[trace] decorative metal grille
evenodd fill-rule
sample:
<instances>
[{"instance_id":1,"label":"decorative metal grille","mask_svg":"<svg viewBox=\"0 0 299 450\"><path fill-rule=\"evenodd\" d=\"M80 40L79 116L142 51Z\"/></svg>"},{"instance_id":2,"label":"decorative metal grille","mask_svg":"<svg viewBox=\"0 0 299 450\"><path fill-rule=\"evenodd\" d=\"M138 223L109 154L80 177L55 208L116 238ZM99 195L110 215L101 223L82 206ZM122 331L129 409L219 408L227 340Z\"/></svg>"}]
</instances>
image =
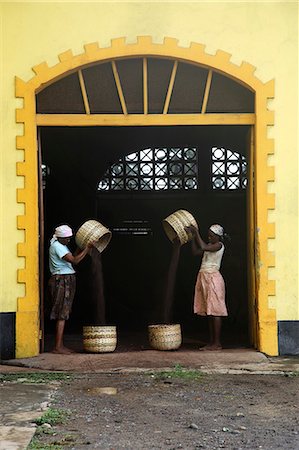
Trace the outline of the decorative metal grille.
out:
<instances>
[{"instance_id":1,"label":"decorative metal grille","mask_svg":"<svg viewBox=\"0 0 299 450\"><path fill-rule=\"evenodd\" d=\"M146 191L185 190L197 190L199 187L199 174L198 151L196 147L172 148L161 147L157 148L149 148L128 155L111 165L97 187L99 191ZM246 158L239 153L220 147L212 147L211 152L211 183L210 185L213 190L241 190L246 189L247 183L247 165Z\"/></svg>"},{"instance_id":2,"label":"decorative metal grille","mask_svg":"<svg viewBox=\"0 0 299 450\"><path fill-rule=\"evenodd\" d=\"M247 167L246 158L239 153L220 147L213 147L211 152L212 162L212 188L219 190L236 190L245 189L247 185Z\"/></svg>"},{"instance_id":3,"label":"decorative metal grille","mask_svg":"<svg viewBox=\"0 0 299 450\"><path fill-rule=\"evenodd\" d=\"M100 182L98 188L99 191L117 190L120 191L145 191L184 190L191 190L198 189L198 158L197 149L193 147L175 148L162 148L148 148L128 155L120 159L115 163L110 166L103 178Z\"/></svg>"}]
</instances>

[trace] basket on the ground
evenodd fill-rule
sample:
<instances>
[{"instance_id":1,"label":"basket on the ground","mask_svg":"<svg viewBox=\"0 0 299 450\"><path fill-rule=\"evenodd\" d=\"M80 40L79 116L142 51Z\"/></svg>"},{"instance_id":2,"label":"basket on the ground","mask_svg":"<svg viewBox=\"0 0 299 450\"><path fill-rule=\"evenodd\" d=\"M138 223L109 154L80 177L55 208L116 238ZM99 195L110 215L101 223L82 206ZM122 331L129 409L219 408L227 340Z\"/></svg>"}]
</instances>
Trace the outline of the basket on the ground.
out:
<instances>
[{"instance_id":1,"label":"basket on the ground","mask_svg":"<svg viewBox=\"0 0 299 450\"><path fill-rule=\"evenodd\" d=\"M148 325L149 338L149 342L151 347L157 350L175 350L179 348L182 342L181 328L180 324L159 324L155 325Z\"/></svg>"},{"instance_id":2,"label":"basket on the ground","mask_svg":"<svg viewBox=\"0 0 299 450\"><path fill-rule=\"evenodd\" d=\"M93 353L101 353L112 352L115 350L117 343L117 337L116 326L83 326L83 347L86 352Z\"/></svg>"},{"instance_id":3,"label":"basket on the ground","mask_svg":"<svg viewBox=\"0 0 299 450\"><path fill-rule=\"evenodd\" d=\"M185 227L192 225L198 229L197 223L192 214L185 210L178 210L163 220L163 227L169 239L173 242L176 237L178 237L181 244L182 245L188 242L192 238L191 234L186 231Z\"/></svg>"},{"instance_id":4,"label":"basket on the ground","mask_svg":"<svg viewBox=\"0 0 299 450\"><path fill-rule=\"evenodd\" d=\"M103 252L109 243L111 239L112 235L111 231L99 222L95 220L88 220L81 226L77 232L75 238L77 246L82 249L86 247L89 243L93 243L99 252Z\"/></svg>"}]
</instances>

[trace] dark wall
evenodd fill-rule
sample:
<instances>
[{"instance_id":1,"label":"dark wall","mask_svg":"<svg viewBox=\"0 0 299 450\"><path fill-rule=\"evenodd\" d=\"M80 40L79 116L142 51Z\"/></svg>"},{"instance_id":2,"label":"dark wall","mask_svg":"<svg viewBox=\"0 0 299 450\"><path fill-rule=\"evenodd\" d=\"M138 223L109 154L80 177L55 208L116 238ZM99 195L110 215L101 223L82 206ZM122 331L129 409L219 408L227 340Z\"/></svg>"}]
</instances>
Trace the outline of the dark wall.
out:
<instances>
[{"instance_id":1,"label":"dark wall","mask_svg":"<svg viewBox=\"0 0 299 450\"><path fill-rule=\"evenodd\" d=\"M202 127L179 126L175 127L132 127L42 128L41 133L42 160L50 169L44 192L45 214L45 245L46 249L54 228L61 223L68 223L76 230L85 220L96 218L110 228L117 227L125 220L146 220L153 232L148 236L114 235L103 255L103 263L108 320L124 328L136 329L159 319L159 310L165 277L171 253L171 245L162 228L161 220L181 207L191 212L199 223L203 236L207 236L208 227L212 223L220 222L231 236L231 243L227 245L223 265L223 274L226 282L229 317L224 324L225 328L247 335L247 312L246 191L217 192L209 189L209 153L211 146L222 146L246 155L246 143L247 127L209 126ZM110 164L127 154L152 146L181 146L197 146L202 154L200 172L201 187L197 192L176 193L155 193L99 194L97 190L98 183ZM195 280L200 261L192 256L190 246L186 244L182 249L177 278L174 314L174 319L184 325L190 332L198 328L198 319L193 316L192 305ZM78 269L78 288L70 328L76 330L88 319L89 302L85 279L89 264L86 260Z\"/></svg>"}]
</instances>

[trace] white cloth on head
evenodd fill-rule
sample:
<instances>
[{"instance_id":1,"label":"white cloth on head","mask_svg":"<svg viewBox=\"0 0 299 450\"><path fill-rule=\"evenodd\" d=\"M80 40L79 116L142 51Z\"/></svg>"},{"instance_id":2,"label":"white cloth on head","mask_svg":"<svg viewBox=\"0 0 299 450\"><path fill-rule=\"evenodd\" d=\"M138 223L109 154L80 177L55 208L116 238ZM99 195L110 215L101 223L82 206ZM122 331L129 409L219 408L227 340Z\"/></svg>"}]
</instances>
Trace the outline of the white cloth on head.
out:
<instances>
[{"instance_id":1,"label":"white cloth on head","mask_svg":"<svg viewBox=\"0 0 299 450\"><path fill-rule=\"evenodd\" d=\"M62 225L58 227L57 227L51 240L51 243L55 242L57 239L58 238L64 238L71 237L73 234L73 232L71 228L67 225Z\"/></svg>"},{"instance_id":2,"label":"white cloth on head","mask_svg":"<svg viewBox=\"0 0 299 450\"><path fill-rule=\"evenodd\" d=\"M222 226L218 224L214 224L210 226L210 230L215 234L222 237L224 234L224 230Z\"/></svg>"}]
</instances>

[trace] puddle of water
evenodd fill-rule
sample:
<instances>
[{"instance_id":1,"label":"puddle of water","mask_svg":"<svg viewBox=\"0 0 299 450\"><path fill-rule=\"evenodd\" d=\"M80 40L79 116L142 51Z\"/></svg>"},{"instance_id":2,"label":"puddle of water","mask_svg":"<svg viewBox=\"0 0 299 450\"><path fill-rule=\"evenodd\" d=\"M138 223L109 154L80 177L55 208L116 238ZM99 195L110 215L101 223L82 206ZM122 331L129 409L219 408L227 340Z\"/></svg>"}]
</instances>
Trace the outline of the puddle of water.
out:
<instances>
[{"instance_id":1,"label":"puddle of water","mask_svg":"<svg viewBox=\"0 0 299 450\"><path fill-rule=\"evenodd\" d=\"M117 388L111 387L94 387L92 388L86 388L87 393L91 395L100 395L104 394L109 395L116 395L117 393Z\"/></svg>"}]
</instances>

